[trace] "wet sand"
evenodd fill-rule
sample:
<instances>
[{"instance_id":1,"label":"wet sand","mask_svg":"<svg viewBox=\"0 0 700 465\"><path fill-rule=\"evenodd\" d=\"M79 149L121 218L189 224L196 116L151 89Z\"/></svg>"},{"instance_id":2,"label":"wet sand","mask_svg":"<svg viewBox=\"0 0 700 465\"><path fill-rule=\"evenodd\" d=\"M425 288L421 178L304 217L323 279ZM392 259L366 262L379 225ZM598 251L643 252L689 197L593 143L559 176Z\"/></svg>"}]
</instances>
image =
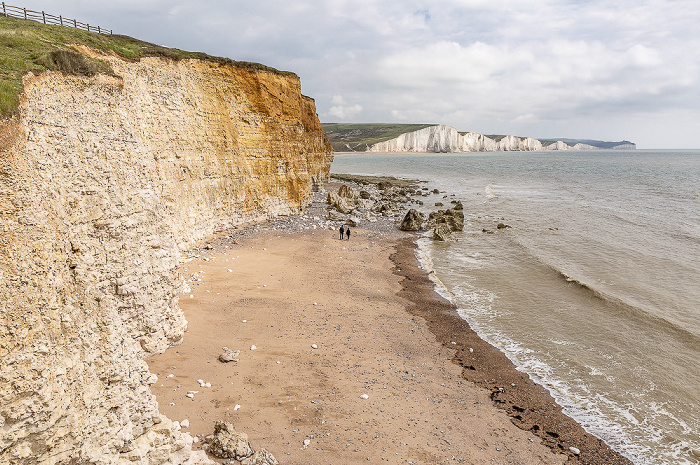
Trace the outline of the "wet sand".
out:
<instances>
[{"instance_id":1,"label":"wet sand","mask_svg":"<svg viewBox=\"0 0 700 465\"><path fill-rule=\"evenodd\" d=\"M233 241L223 241L180 268L186 279L202 279L188 283L193 290L179 298L189 324L183 343L149 360L150 369L160 377L152 387L162 412L175 421L189 420L191 435L211 435L215 420L225 420L248 434L253 448L267 448L282 464L361 463L454 463L487 464L629 463L564 415L545 390L516 370L503 354L477 337L449 303L438 296L414 257L414 235L355 228L350 240L339 240L336 231L324 230L288 233L266 229ZM221 363L217 358L223 347L240 350L239 362ZM580 448L581 456L575 456L569 446ZM193 398L186 397L187 391L198 391ZM201 387L199 378L212 387Z\"/></svg>"}]
</instances>

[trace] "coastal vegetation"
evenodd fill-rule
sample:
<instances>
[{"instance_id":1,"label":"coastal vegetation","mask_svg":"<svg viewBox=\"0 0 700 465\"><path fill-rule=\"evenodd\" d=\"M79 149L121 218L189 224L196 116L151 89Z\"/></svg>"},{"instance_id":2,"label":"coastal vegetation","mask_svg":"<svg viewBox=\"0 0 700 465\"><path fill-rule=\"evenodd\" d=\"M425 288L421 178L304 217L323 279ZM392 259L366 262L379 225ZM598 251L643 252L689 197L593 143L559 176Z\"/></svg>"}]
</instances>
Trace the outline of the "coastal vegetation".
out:
<instances>
[{"instance_id":1,"label":"coastal vegetation","mask_svg":"<svg viewBox=\"0 0 700 465\"><path fill-rule=\"evenodd\" d=\"M332 144L335 152L351 152L355 151L360 152L367 151L370 146L376 143L381 142L395 138L404 133L415 131L435 125L433 124L394 124L350 123L322 123L323 128Z\"/></svg>"},{"instance_id":2,"label":"coastal vegetation","mask_svg":"<svg viewBox=\"0 0 700 465\"><path fill-rule=\"evenodd\" d=\"M17 110L19 96L23 90L22 77L27 72L39 73L46 70L60 71L65 73L90 76L99 73L114 74L106 61L87 57L77 51L76 45L86 46L104 53L116 55L128 60L136 61L145 57L162 57L174 60L189 59L196 59L242 67L264 70L280 74L294 74L290 72L281 71L256 63L236 61L226 58L211 56L201 52L190 52L158 45L135 39L129 36L100 34L70 27L54 25L46 25L32 21L5 17L0 17L0 116L9 116Z\"/></svg>"}]
</instances>

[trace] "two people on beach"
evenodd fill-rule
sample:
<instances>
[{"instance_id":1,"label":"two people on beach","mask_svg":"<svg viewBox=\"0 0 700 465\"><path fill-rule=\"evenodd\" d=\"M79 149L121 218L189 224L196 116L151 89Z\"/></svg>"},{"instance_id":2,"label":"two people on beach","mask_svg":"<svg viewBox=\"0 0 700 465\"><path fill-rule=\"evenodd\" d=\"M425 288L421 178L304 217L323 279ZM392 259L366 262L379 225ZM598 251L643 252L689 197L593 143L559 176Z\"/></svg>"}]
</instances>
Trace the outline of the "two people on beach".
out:
<instances>
[{"instance_id":1,"label":"two people on beach","mask_svg":"<svg viewBox=\"0 0 700 465\"><path fill-rule=\"evenodd\" d=\"M346 237L347 235L347 240L349 240L351 234L350 229L348 226L347 228L343 225L342 224L339 230L340 236L340 240L342 240L345 233Z\"/></svg>"}]
</instances>

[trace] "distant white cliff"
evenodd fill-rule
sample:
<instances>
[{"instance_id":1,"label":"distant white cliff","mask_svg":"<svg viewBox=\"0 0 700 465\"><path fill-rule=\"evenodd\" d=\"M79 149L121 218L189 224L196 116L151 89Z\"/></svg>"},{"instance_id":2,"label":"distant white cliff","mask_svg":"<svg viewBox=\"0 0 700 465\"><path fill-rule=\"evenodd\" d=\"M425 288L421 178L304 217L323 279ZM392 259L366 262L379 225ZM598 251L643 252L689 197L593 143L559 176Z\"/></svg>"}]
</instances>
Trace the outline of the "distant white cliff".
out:
<instances>
[{"instance_id":1,"label":"distant white cliff","mask_svg":"<svg viewBox=\"0 0 700 465\"><path fill-rule=\"evenodd\" d=\"M562 141L549 142L544 144L539 140L528 137L524 138L508 135L496 140L481 134L471 132L459 133L455 128L445 125L438 125L428 127L415 131L402 134L393 139L374 144L367 151L372 152L398 152L439 153L472 152L521 151L566 150L597 150L601 149L595 146L581 143L570 145ZM629 146L613 148L635 148L634 143Z\"/></svg>"}]
</instances>

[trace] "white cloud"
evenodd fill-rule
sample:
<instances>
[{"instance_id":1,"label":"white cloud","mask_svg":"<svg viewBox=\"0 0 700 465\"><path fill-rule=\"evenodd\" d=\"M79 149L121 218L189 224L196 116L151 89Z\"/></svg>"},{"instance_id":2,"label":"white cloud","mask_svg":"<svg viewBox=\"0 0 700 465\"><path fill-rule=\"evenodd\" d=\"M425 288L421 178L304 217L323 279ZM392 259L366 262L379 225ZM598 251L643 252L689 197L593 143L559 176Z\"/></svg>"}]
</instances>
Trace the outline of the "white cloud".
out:
<instances>
[{"instance_id":1,"label":"white cloud","mask_svg":"<svg viewBox=\"0 0 700 465\"><path fill-rule=\"evenodd\" d=\"M336 117L342 120L350 119L362 112L362 106L357 104L348 106L338 105L332 106L327 113L327 115L332 117Z\"/></svg>"},{"instance_id":2,"label":"white cloud","mask_svg":"<svg viewBox=\"0 0 700 465\"><path fill-rule=\"evenodd\" d=\"M261 63L298 73L305 94L315 98L320 117L369 122L407 121L451 124L459 129L494 133L540 131L553 135L598 138L620 131L617 138L664 141L662 134L682 125L700 106L700 37L696 32L700 19L700 4L695 0L585 0L400 0L272 0L257 3L202 0L196 5L182 0L128 0L103 6L86 0L33 0L30 8L61 14L163 45ZM695 136L687 136L686 146L696 145Z\"/></svg>"}]
</instances>

